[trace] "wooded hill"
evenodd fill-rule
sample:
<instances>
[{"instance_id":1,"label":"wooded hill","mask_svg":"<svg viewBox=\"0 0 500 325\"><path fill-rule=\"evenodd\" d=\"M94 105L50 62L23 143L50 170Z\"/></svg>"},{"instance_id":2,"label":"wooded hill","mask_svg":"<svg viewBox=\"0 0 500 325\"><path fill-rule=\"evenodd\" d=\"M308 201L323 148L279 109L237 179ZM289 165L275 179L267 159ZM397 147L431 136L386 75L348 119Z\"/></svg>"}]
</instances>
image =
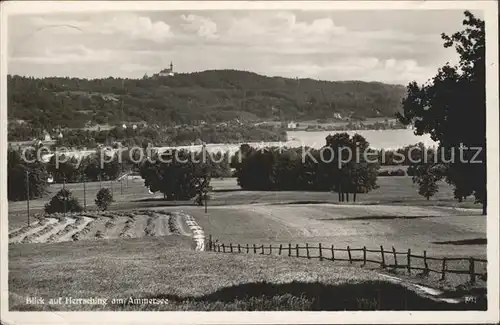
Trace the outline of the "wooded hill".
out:
<instances>
[{"instance_id":1,"label":"wooded hill","mask_svg":"<svg viewBox=\"0 0 500 325\"><path fill-rule=\"evenodd\" d=\"M382 117L394 117L395 112L399 110L402 99L406 92L405 87L398 85L390 85L377 82L345 81L330 82L307 79L294 79L278 77L268 77L249 72L230 70L213 70L158 78L145 76L141 79L119 79L115 78L97 79L63 78L55 77L39 79L30 77L8 76L8 115L10 120L20 119L31 123L33 127L41 127L48 129L55 127L66 127L79 128L90 122L97 124L144 121L161 125L188 124L198 121L212 123L237 119L244 121L292 119L296 121L333 118L335 113L353 118Z\"/></svg>"}]
</instances>

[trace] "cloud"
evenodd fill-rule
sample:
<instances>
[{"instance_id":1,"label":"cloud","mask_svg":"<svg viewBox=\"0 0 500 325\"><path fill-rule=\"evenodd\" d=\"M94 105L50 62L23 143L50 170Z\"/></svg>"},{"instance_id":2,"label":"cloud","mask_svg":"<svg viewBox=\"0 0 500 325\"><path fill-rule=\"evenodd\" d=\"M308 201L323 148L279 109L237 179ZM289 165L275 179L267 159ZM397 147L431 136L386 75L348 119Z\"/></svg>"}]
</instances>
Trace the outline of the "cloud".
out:
<instances>
[{"instance_id":1,"label":"cloud","mask_svg":"<svg viewBox=\"0 0 500 325\"><path fill-rule=\"evenodd\" d=\"M322 18L313 20L311 23L302 22L298 22L295 14L291 13L279 13L277 18L283 19L286 23L288 30L283 31L286 33L293 33L299 37L306 36L337 34L340 34L346 32L346 28L341 26L336 26L331 18Z\"/></svg>"},{"instance_id":2,"label":"cloud","mask_svg":"<svg viewBox=\"0 0 500 325\"><path fill-rule=\"evenodd\" d=\"M218 38L217 31L217 24L210 19L199 15L190 14L188 15L181 15L182 20L187 23L183 24L184 28L190 31L195 31L198 36L204 37L209 39L213 39Z\"/></svg>"},{"instance_id":3,"label":"cloud","mask_svg":"<svg viewBox=\"0 0 500 325\"><path fill-rule=\"evenodd\" d=\"M435 71L421 66L414 60L397 60L392 58L383 61L375 57L355 57L339 59L325 64L319 64L311 62L307 63L292 65L289 64L274 66L274 72L280 75L286 75L290 77L299 76L304 78L321 79L330 79L334 75L336 80L351 80L378 81L399 84L405 84L410 80L415 80L421 83L425 82Z\"/></svg>"},{"instance_id":4,"label":"cloud","mask_svg":"<svg viewBox=\"0 0 500 325\"><path fill-rule=\"evenodd\" d=\"M144 73L154 73L164 68L172 61L177 72L188 72L212 69L237 69L253 71L263 74L290 77L306 77L329 80L371 80L405 84L410 80L425 81L436 73L438 67L449 61L453 62L456 55L452 49L444 49L440 36L443 26L448 30L460 30L461 19L445 20L447 16L435 13L431 20L426 12L396 13L391 12L363 13L352 11L306 11L249 10L245 11L220 11L110 12L95 14L68 14L9 17L9 72L33 75L44 73L53 75L142 77Z\"/></svg>"},{"instance_id":5,"label":"cloud","mask_svg":"<svg viewBox=\"0 0 500 325\"><path fill-rule=\"evenodd\" d=\"M121 34L128 35L135 39L144 39L159 42L163 42L173 36L173 34L169 25L162 21L152 21L152 19L148 17L133 15L132 13L127 15L120 15L113 17L111 21L105 22L101 27L101 33L108 34L123 33Z\"/></svg>"},{"instance_id":6,"label":"cloud","mask_svg":"<svg viewBox=\"0 0 500 325\"><path fill-rule=\"evenodd\" d=\"M88 48L83 45L71 45L69 46L62 46L55 48L48 48L43 51L43 54L28 56L22 56L11 58L12 61L19 62L45 64L56 64L58 65L74 63L103 62L113 60L112 51L108 50L93 50Z\"/></svg>"},{"instance_id":7,"label":"cloud","mask_svg":"<svg viewBox=\"0 0 500 325\"><path fill-rule=\"evenodd\" d=\"M89 19L79 19L36 17L30 17L30 23L38 28L37 30L50 29L51 33L67 34L68 33L74 34L80 32L93 34L114 35L120 34L135 39L140 39L149 40L157 42L162 42L173 36L170 26L162 21L154 21L149 17L128 13L130 14L116 14L111 17L105 16L96 16Z\"/></svg>"}]
</instances>

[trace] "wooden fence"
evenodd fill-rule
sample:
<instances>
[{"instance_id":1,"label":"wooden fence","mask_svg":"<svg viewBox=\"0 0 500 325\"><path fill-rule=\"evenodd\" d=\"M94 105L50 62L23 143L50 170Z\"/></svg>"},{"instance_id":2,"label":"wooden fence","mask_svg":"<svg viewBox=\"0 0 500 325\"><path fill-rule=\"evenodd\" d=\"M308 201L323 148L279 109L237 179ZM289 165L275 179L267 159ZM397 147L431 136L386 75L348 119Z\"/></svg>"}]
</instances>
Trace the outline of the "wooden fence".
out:
<instances>
[{"instance_id":1,"label":"wooden fence","mask_svg":"<svg viewBox=\"0 0 500 325\"><path fill-rule=\"evenodd\" d=\"M432 272L441 274L441 279L445 281L447 273L469 275L471 283L475 283L477 276L486 276L485 272L481 273L476 271L476 263L487 263L487 260L473 257L454 257L450 258L444 257L439 258L427 256L427 252L424 250L422 255L413 254L410 249L404 252L398 251L392 246L392 250L387 250L381 245L379 249L369 249L365 247L359 248L352 248L349 246L342 248L334 247L334 245L326 246L319 244L316 246L311 246L306 243L303 247L298 244L292 245L293 244L274 246L272 244L264 245L248 244L244 245L231 243L225 244L218 241L214 241L210 235L208 241L207 250L210 251L226 253L239 253L269 255L275 254L280 255L287 255L291 257L297 257L333 261L345 261L351 264L354 262L362 262L364 267L368 262L379 264L381 268L406 269L409 275L414 270L419 270L426 274ZM463 261L468 262L468 269L456 270L448 269L448 263L454 261ZM428 263L432 261L438 261L441 266L440 269L432 269ZM423 261L423 266L417 266L412 261L419 260ZM352 256L357 252L362 252L362 258ZM335 252L343 252L344 257L336 255ZM390 262L388 257L392 257L392 265ZM313 252L317 252L317 255L312 255ZM305 250L306 255L302 255ZM378 259L373 259L374 255ZM402 259L405 261L401 264Z\"/></svg>"}]
</instances>

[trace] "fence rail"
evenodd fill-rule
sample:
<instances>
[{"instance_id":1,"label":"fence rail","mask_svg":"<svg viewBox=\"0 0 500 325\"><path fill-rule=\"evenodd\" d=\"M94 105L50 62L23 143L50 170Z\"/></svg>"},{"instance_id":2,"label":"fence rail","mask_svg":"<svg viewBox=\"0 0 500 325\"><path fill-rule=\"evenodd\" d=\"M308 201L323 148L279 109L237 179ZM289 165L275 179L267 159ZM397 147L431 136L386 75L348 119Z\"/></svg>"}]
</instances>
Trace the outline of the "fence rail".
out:
<instances>
[{"instance_id":1,"label":"fence rail","mask_svg":"<svg viewBox=\"0 0 500 325\"><path fill-rule=\"evenodd\" d=\"M274 246L271 244L264 245L248 244L243 245L230 243L221 243L217 240L214 241L211 234L208 239L208 243L207 247L209 251L228 253L241 253L267 255L285 255L293 257L334 261L345 261L351 264L354 262L363 262L363 266L369 263L379 264L381 268L406 269L409 274L414 270L423 271L425 275L433 272L441 275L441 279L445 281L447 273L458 274L468 274L470 278L470 283L475 283L477 277L486 277L486 272L476 272L476 263L487 263L487 260L473 257L433 257L427 256L427 252L424 250L423 255L413 254L410 248L406 251L397 251L393 245L391 250L385 250L381 244L380 249L369 249L365 247L359 248L352 248L348 246L345 248L338 248L333 245L325 246L319 244L316 246L311 246L307 243L303 245L289 243L284 245ZM468 262L468 270L460 270L448 269L448 262L463 261ZM442 266L438 269L429 268L429 261L439 261ZM412 260L416 259L423 260L423 267L412 264ZM336 256L335 252L340 252L347 253L347 257L342 257ZM381 259L370 259L367 253L375 254ZM353 253L357 253L362 251L362 258L358 257L353 257ZM392 263L388 263L389 258L392 258ZM318 252L313 257L312 252Z\"/></svg>"}]
</instances>

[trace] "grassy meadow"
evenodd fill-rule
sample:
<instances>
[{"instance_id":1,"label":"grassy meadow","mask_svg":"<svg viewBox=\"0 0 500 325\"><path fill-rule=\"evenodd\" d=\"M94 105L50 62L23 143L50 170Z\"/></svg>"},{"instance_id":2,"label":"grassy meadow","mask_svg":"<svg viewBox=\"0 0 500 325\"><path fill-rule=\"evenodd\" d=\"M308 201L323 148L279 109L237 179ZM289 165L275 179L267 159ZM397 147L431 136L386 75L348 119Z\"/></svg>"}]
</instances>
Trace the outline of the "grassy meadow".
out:
<instances>
[{"instance_id":1,"label":"grassy meadow","mask_svg":"<svg viewBox=\"0 0 500 325\"><path fill-rule=\"evenodd\" d=\"M195 252L189 249L190 243L180 236L145 238L47 244L28 244L12 246L9 253L9 309L18 311L55 310L222 310L374 310L378 309L399 310L466 309L484 308L485 302L477 305L453 304L443 303L416 291L413 287L389 282L376 272L358 267L340 266L333 263L320 263L311 260L282 257L251 256L223 254L211 252ZM62 297L85 298L108 298L107 305L27 305L24 298L29 296L40 296L46 299ZM146 304L124 303L131 297L153 299L163 299L164 304Z\"/></svg>"},{"instance_id":2,"label":"grassy meadow","mask_svg":"<svg viewBox=\"0 0 500 325\"><path fill-rule=\"evenodd\" d=\"M194 201L184 201L180 202L164 201L162 193L150 194L141 177L132 177L122 183L116 182L90 182L85 184L85 192L83 183L66 184L66 188L70 190L83 206L85 200L87 207L91 209L95 208L95 197L101 186L112 189L115 202L111 205L110 210L125 210L141 208L164 206L192 206ZM381 204L419 206L442 206L472 208L480 208L480 205L474 204L472 199L459 203L453 199L452 188L444 182L440 183L439 192L428 201L417 193L418 188L412 183L411 177L403 176L395 177L378 177L379 188L366 194L358 194L356 204ZM225 179L213 179L211 183L214 190L211 194L210 206L232 205L262 203L338 203L337 193L323 192L289 191L245 191L238 186L235 178L227 178ZM27 222L26 201L9 202L9 230L21 227ZM30 209L31 213L43 212L43 208L53 195L62 188L62 184L54 184L49 187L48 192L43 198L30 201Z\"/></svg>"},{"instance_id":3,"label":"grassy meadow","mask_svg":"<svg viewBox=\"0 0 500 325\"><path fill-rule=\"evenodd\" d=\"M377 264L362 266L358 263L318 261L314 251L312 260L281 255L194 252L192 234L170 232L168 219L137 216L129 226L132 238L125 236L126 219L131 217L125 215L108 228L108 221L98 217L93 223L88 218L70 217L54 226L62 235L49 242L43 242L50 232L32 241L19 241L9 244L9 304L11 310L355 310L482 309L486 305L482 299L477 305L452 304L441 302L409 284L417 283L444 290L447 296L472 289L466 277L449 275L446 281L440 281L438 275L407 274L403 271L382 270ZM431 257L452 256L484 258L486 253L486 219L479 208L470 202L459 203L452 199L452 189L443 183L437 195L428 201L418 195L410 177L378 177L379 188L369 193L358 195L357 202L338 203L337 193L289 191L243 191L236 185L236 179L215 179L207 211L189 201L178 202L164 201L161 194L150 194L139 177L113 186L114 201L110 213L128 214L137 209L162 214L181 211L193 217L206 234L227 244L303 244L359 248L364 246L377 249L382 245L389 251L393 245L399 251L410 249L420 256L425 249ZM106 305L28 305L24 299L29 296L56 297L99 297L118 300ZM9 202L9 229L13 234L26 226L26 202ZM86 202L90 210L95 209L93 201L100 186L109 187L110 183L86 183ZM45 203L62 185L51 185L48 196L30 202L32 213L41 212ZM130 297L168 300L168 304L128 304L123 302ZM83 184L66 184L67 188L83 203ZM79 240L68 239L71 234L89 227L89 232ZM404 281L396 283L387 280L382 274L395 275ZM476 287L484 293L485 282L478 280ZM48 225L35 225L28 233L35 232ZM467 265L449 265L453 269L467 269ZM156 229L152 237L147 224ZM485 268L478 264L477 271L482 272ZM103 236L96 235L102 229Z\"/></svg>"}]
</instances>

